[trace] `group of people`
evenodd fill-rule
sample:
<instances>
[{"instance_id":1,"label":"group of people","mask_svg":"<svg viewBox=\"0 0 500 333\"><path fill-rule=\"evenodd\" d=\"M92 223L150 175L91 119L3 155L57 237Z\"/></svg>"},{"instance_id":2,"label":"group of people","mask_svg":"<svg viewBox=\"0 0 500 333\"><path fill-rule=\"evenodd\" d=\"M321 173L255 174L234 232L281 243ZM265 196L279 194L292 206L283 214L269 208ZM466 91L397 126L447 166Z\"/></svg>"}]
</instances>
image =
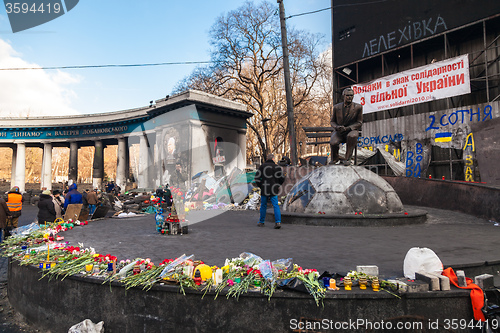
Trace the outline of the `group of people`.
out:
<instances>
[{"instance_id":1,"label":"group of people","mask_svg":"<svg viewBox=\"0 0 500 333\"><path fill-rule=\"evenodd\" d=\"M172 195L168 184L164 187L166 188L158 188L155 193L155 196L161 200L161 203L163 203L168 207L170 207L172 204Z\"/></svg>"},{"instance_id":2,"label":"group of people","mask_svg":"<svg viewBox=\"0 0 500 333\"><path fill-rule=\"evenodd\" d=\"M101 201L106 201L100 199L100 191L97 189L90 191L88 189L82 193L79 192L76 184L72 184L66 189L64 194L58 189L51 191L46 189L40 194L38 204L38 212L37 216L38 222L44 224L54 222L58 217L62 219L69 204L83 204L83 208L89 210L89 215L92 215ZM10 235L10 231L18 227L18 221L21 214L23 202L23 196L20 192L19 187L15 186L7 193L5 199L0 197L0 240L2 232L6 238Z\"/></svg>"},{"instance_id":3,"label":"group of people","mask_svg":"<svg viewBox=\"0 0 500 333\"><path fill-rule=\"evenodd\" d=\"M101 195L101 191L98 189L91 190L87 189L82 193L79 192L75 183L69 186L67 194L65 195L64 206L64 210L66 210L67 206L71 204L83 204L83 209L89 209L89 215L93 215L97 207L101 202L106 201Z\"/></svg>"},{"instance_id":4,"label":"group of people","mask_svg":"<svg viewBox=\"0 0 500 333\"><path fill-rule=\"evenodd\" d=\"M105 186L106 193L113 193L117 195L121 192L121 187L113 181L109 181Z\"/></svg>"}]
</instances>

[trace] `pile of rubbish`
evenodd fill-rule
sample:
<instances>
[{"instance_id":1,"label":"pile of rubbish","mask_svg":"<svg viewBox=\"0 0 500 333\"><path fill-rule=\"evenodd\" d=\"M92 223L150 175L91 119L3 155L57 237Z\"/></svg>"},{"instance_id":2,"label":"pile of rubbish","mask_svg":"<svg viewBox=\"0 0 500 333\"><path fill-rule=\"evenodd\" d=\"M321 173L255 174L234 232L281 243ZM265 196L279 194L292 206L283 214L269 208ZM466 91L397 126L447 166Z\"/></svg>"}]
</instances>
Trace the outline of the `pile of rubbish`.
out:
<instances>
[{"instance_id":1,"label":"pile of rubbish","mask_svg":"<svg viewBox=\"0 0 500 333\"><path fill-rule=\"evenodd\" d=\"M193 210L212 210L216 209L229 210L255 210L259 208L260 200L260 189L256 186L254 182L256 171L243 171L235 167L228 175L217 179L209 175L207 171L201 172L192 177L191 186L188 190L170 186L173 201L182 201L186 211ZM128 214L155 213L155 207L164 203L163 198L159 198L153 189L134 189L129 191L124 195L118 196L114 196L111 201L112 208L116 211L115 216L123 217Z\"/></svg>"}]
</instances>

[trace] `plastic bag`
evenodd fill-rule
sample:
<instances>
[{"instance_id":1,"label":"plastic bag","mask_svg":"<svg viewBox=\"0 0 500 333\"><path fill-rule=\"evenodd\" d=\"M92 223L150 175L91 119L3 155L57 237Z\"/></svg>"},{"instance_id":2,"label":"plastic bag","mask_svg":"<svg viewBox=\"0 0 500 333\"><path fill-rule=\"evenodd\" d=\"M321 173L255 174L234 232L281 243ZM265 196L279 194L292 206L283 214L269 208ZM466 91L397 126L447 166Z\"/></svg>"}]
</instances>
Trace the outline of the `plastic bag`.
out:
<instances>
[{"instance_id":1,"label":"plastic bag","mask_svg":"<svg viewBox=\"0 0 500 333\"><path fill-rule=\"evenodd\" d=\"M260 195L258 195L254 193L253 195L248 201L245 205L244 208L248 210L257 210L259 207L260 199Z\"/></svg>"},{"instance_id":2,"label":"plastic bag","mask_svg":"<svg viewBox=\"0 0 500 333\"><path fill-rule=\"evenodd\" d=\"M124 278L129 271L133 269L133 268L137 263L137 259L136 259L122 268L117 274L119 278Z\"/></svg>"},{"instance_id":3,"label":"plastic bag","mask_svg":"<svg viewBox=\"0 0 500 333\"><path fill-rule=\"evenodd\" d=\"M162 278L174 272L177 266L181 265L181 264L190 259L194 258L194 255L186 256L184 253L183 255L176 259L172 262L167 265L161 273L160 276Z\"/></svg>"},{"instance_id":4,"label":"plastic bag","mask_svg":"<svg viewBox=\"0 0 500 333\"><path fill-rule=\"evenodd\" d=\"M443 270L443 265L441 261L437 255L431 249L414 247L408 251L404 260L404 276L410 279L415 279L415 272L425 272L438 274L440 275Z\"/></svg>"},{"instance_id":5,"label":"plastic bag","mask_svg":"<svg viewBox=\"0 0 500 333\"><path fill-rule=\"evenodd\" d=\"M307 288L301 280L296 277L282 281L285 282L279 285L284 288L282 289L287 289L301 292L305 293L309 293L308 289Z\"/></svg>"},{"instance_id":6,"label":"plastic bag","mask_svg":"<svg viewBox=\"0 0 500 333\"><path fill-rule=\"evenodd\" d=\"M281 270L289 272L293 267L293 259L291 258L287 258L289 259L279 259L275 261L272 262L273 267L278 270Z\"/></svg>"},{"instance_id":7,"label":"plastic bag","mask_svg":"<svg viewBox=\"0 0 500 333\"><path fill-rule=\"evenodd\" d=\"M32 231L40 229L40 227L38 223L34 222L33 223L23 226L16 228L10 231L11 236L15 237L18 236L23 235L27 235L31 233Z\"/></svg>"},{"instance_id":8,"label":"plastic bag","mask_svg":"<svg viewBox=\"0 0 500 333\"><path fill-rule=\"evenodd\" d=\"M244 252L239 255L239 256L243 261L246 265L250 266L259 265L263 260L261 257L256 255L252 253L246 252Z\"/></svg>"},{"instance_id":9,"label":"plastic bag","mask_svg":"<svg viewBox=\"0 0 500 333\"><path fill-rule=\"evenodd\" d=\"M270 281L274 281L277 275L277 271L269 260L265 260L259 264L259 269L262 275L266 280Z\"/></svg>"},{"instance_id":10,"label":"plastic bag","mask_svg":"<svg viewBox=\"0 0 500 333\"><path fill-rule=\"evenodd\" d=\"M85 320L77 324L72 326L69 330L68 333L104 333L104 322L102 321L96 324L95 324L89 319L85 319Z\"/></svg>"}]
</instances>

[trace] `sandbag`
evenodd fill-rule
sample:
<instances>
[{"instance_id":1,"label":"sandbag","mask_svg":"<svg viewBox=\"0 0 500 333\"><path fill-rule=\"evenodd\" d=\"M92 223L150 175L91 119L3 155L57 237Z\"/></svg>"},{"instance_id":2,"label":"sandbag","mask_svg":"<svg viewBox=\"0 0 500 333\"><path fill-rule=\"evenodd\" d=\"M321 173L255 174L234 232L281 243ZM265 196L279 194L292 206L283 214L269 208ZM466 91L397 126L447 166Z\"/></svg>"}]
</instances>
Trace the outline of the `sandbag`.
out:
<instances>
[{"instance_id":1,"label":"sandbag","mask_svg":"<svg viewBox=\"0 0 500 333\"><path fill-rule=\"evenodd\" d=\"M404 265L403 269L404 273L404 276L410 279L415 279L415 272L423 272L439 274L440 275L443 270L443 265L441 261L434 251L428 248L422 248L414 247L408 251L404 260Z\"/></svg>"},{"instance_id":2,"label":"sandbag","mask_svg":"<svg viewBox=\"0 0 500 333\"><path fill-rule=\"evenodd\" d=\"M69 329L68 333L104 333L104 322L102 321L96 324L95 324L89 319L85 319L85 320L73 326Z\"/></svg>"}]
</instances>

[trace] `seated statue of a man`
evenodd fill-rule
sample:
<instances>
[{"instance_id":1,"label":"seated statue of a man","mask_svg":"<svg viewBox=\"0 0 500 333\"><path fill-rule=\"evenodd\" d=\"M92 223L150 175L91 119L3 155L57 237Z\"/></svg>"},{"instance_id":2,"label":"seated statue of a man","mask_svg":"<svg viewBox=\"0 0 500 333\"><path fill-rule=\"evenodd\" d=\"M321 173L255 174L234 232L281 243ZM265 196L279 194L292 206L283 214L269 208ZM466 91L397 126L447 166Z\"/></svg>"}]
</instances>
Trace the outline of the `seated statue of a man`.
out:
<instances>
[{"instance_id":1,"label":"seated statue of a man","mask_svg":"<svg viewBox=\"0 0 500 333\"><path fill-rule=\"evenodd\" d=\"M330 164L336 164L339 160L339 143L347 143L345 158L344 161L344 165L350 165L350 161L353 151L356 147L360 130L362 125L363 117L362 105L353 102L354 92L351 88L345 88L343 94L344 102L336 104L333 108L331 120L331 127L334 129L332 133L330 141L331 151L331 160Z\"/></svg>"}]
</instances>

